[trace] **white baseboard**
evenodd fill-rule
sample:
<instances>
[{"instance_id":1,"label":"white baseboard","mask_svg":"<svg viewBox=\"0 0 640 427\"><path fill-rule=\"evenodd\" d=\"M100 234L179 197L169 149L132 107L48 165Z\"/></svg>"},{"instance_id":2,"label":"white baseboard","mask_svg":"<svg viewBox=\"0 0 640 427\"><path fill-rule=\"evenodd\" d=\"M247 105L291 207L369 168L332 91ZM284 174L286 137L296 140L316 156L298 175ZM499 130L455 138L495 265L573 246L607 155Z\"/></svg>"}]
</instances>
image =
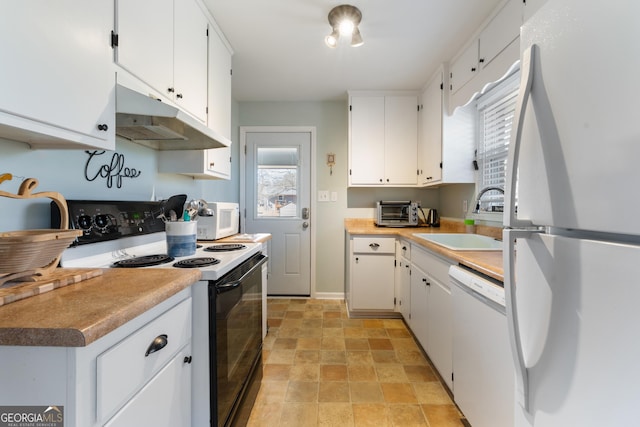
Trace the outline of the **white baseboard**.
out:
<instances>
[{"instance_id":1,"label":"white baseboard","mask_svg":"<svg viewBox=\"0 0 640 427\"><path fill-rule=\"evenodd\" d=\"M343 299L346 297L345 296L344 292L316 292L314 297L316 298L314 299Z\"/></svg>"}]
</instances>

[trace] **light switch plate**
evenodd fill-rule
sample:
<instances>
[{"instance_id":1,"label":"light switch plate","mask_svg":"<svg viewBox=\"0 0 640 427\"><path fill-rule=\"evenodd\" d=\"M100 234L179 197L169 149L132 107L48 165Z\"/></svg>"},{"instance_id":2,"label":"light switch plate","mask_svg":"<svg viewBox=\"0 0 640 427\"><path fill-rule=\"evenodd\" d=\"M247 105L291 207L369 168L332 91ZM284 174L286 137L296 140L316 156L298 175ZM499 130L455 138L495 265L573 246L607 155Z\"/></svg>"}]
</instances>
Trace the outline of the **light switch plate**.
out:
<instances>
[{"instance_id":1,"label":"light switch plate","mask_svg":"<svg viewBox=\"0 0 640 427\"><path fill-rule=\"evenodd\" d=\"M336 202L338 199L337 192L333 191L332 193L331 191L331 200L332 202Z\"/></svg>"}]
</instances>

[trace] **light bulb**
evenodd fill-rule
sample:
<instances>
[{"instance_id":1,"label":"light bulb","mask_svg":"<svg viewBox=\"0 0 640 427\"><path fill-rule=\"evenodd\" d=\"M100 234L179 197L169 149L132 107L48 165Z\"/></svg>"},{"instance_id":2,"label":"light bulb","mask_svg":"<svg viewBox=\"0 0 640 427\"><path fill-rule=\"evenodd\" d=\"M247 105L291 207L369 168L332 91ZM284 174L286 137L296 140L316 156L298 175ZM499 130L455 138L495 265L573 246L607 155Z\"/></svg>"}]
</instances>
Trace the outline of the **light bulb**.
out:
<instances>
[{"instance_id":1,"label":"light bulb","mask_svg":"<svg viewBox=\"0 0 640 427\"><path fill-rule=\"evenodd\" d=\"M331 48L335 48L337 45L339 35L338 31L334 29L330 35L326 36L325 41L326 45Z\"/></svg>"},{"instance_id":2,"label":"light bulb","mask_svg":"<svg viewBox=\"0 0 640 427\"><path fill-rule=\"evenodd\" d=\"M364 42L360 33L359 29L355 26L353 33L351 42L351 46L354 47L363 46Z\"/></svg>"},{"instance_id":3,"label":"light bulb","mask_svg":"<svg viewBox=\"0 0 640 427\"><path fill-rule=\"evenodd\" d=\"M349 19L345 19L341 21L339 27L340 35L345 36L350 35L353 33L354 27L354 23Z\"/></svg>"}]
</instances>

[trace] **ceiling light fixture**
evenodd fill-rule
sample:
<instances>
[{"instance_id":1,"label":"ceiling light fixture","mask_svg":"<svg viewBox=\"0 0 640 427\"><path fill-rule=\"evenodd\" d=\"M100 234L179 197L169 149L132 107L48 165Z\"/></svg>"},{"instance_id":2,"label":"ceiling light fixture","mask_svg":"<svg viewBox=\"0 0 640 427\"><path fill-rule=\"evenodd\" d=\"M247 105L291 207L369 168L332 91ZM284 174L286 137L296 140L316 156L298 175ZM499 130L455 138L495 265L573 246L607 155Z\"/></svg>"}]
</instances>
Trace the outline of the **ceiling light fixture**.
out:
<instances>
[{"instance_id":1,"label":"ceiling light fixture","mask_svg":"<svg viewBox=\"0 0 640 427\"><path fill-rule=\"evenodd\" d=\"M334 7L328 14L328 19L333 31L325 39L325 43L331 48L336 48L340 36L346 37L351 35L351 46L355 47L363 45L364 43L358 27L362 19L362 15L359 9L354 6L345 4Z\"/></svg>"}]
</instances>

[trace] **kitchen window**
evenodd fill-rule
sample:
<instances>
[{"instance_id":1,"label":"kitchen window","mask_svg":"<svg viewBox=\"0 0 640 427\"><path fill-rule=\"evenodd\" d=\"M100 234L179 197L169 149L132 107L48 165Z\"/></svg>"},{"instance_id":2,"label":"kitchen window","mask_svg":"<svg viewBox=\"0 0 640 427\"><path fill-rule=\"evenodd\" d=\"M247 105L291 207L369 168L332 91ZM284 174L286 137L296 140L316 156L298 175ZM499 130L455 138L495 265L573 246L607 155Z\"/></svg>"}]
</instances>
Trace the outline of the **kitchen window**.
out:
<instances>
[{"instance_id":1,"label":"kitchen window","mask_svg":"<svg viewBox=\"0 0 640 427\"><path fill-rule=\"evenodd\" d=\"M499 83L480 97L477 101L478 144L476 150L477 173L476 178L476 194L488 187L496 187L505 188L507 158L512 126L514 118L520 77L519 69ZM483 194L479 206L479 213L502 213L504 208L504 194L496 190L492 190Z\"/></svg>"}]
</instances>

